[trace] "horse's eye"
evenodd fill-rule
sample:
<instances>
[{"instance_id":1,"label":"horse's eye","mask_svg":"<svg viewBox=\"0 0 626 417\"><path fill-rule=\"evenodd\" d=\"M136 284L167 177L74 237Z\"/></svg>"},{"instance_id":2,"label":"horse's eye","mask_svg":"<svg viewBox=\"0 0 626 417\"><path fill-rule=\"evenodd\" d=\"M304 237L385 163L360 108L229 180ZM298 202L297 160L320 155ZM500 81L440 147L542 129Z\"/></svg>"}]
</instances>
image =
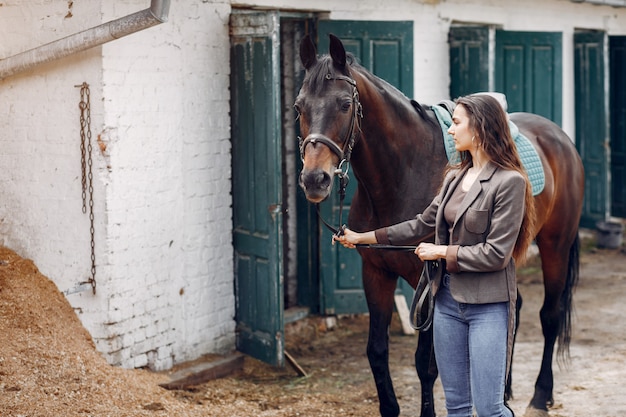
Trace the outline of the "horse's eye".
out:
<instances>
[{"instance_id":1,"label":"horse's eye","mask_svg":"<svg viewBox=\"0 0 626 417\"><path fill-rule=\"evenodd\" d=\"M294 109L296 113L296 120L298 120L301 118L302 114L302 110L301 106L297 103L294 104Z\"/></svg>"},{"instance_id":2,"label":"horse's eye","mask_svg":"<svg viewBox=\"0 0 626 417\"><path fill-rule=\"evenodd\" d=\"M341 110L344 112L348 112L350 109L352 102L350 101L344 101L341 106Z\"/></svg>"}]
</instances>

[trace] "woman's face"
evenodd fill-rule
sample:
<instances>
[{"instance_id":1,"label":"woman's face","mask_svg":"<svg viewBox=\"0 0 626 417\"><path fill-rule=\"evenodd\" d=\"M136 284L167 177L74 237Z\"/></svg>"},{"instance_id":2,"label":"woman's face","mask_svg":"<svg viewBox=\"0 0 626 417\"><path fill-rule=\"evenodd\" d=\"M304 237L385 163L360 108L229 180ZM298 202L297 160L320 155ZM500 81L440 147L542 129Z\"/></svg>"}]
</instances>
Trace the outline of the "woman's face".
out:
<instances>
[{"instance_id":1,"label":"woman's face","mask_svg":"<svg viewBox=\"0 0 626 417\"><path fill-rule=\"evenodd\" d=\"M452 118L452 124L447 132L453 136L456 150L460 152L464 151L468 151L474 147L472 143L472 137L475 135L469 124L469 119L465 107L460 104L455 107Z\"/></svg>"}]
</instances>

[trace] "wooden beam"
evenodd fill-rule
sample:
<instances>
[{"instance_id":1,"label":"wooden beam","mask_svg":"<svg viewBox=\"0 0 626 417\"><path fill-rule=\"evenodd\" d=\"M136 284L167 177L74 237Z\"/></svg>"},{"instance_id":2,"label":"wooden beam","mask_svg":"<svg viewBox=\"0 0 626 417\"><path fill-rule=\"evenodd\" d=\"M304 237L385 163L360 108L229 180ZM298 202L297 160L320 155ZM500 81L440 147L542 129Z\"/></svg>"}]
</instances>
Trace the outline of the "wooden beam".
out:
<instances>
[{"instance_id":1,"label":"wooden beam","mask_svg":"<svg viewBox=\"0 0 626 417\"><path fill-rule=\"evenodd\" d=\"M306 372L297 362L286 350L284 350L284 354L287 361L290 366L297 372L299 376L306 377L309 375Z\"/></svg>"},{"instance_id":2,"label":"wooden beam","mask_svg":"<svg viewBox=\"0 0 626 417\"><path fill-rule=\"evenodd\" d=\"M166 383L158 384L162 387L170 390L185 389L185 388L229 375L236 371L243 369L244 357L242 353L236 352L236 353L215 361L197 363L174 372L170 377L171 381Z\"/></svg>"}]
</instances>

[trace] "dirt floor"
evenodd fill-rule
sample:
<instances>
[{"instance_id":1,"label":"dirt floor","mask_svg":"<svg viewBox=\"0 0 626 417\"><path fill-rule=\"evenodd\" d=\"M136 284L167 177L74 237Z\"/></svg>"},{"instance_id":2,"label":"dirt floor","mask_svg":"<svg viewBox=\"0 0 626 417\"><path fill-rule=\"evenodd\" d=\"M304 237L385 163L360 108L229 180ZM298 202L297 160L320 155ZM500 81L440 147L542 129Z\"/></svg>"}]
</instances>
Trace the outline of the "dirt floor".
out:
<instances>
[{"instance_id":1,"label":"dirt floor","mask_svg":"<svg viewBox=\"0 0 626 417\"><path fill-rule=\"evenodd\" d=\"M112 367L95 351L93 343L64 297L48 279L40 274L32 262L21 258L9 249L0 249L0 417L66 416L168 416L172 417L195 416L243 417L270 416L376 416L378 408L376 393L365 354L368 316L340 317L332 330L327 329L324 319L313 317L289 325L286 341L286 348L307 373L308 377L299 377L292 368L275 369L246 356L242 372L184 390L168 391L158 385L169 380L167 375L141 370L126 370ZM582 254L581 279L575 297L576 312L569 368L559 368L555 363L555 404L549 415L553 417L614 417L626 415L626 399L622 385L626 380L626 321L621 319L626 295L626 250L599 250L588 246ZM532 264L522 271L520 287L525 302L513 366L515 400L511 404L517 416L522 416L532 393L539 366L542 344L538 314L543 292L537 266ZM413 357L418 335L406 336L402 334L399 319L395 318L392 329L390 361L396 390L404 416L419 416L419 383L413 365ZM440 382L436 386L437 414L445 417Z\"/></svg>"}]
</instances>

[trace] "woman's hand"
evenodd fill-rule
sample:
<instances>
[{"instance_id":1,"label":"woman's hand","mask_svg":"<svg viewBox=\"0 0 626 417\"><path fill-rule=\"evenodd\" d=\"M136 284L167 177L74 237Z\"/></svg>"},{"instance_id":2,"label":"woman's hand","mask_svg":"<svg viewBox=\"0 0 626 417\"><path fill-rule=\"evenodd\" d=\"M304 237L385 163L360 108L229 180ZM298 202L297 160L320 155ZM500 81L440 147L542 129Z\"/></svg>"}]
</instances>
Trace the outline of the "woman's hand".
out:
<instances>
[{"instance_id":1,"label":"woman's hand","mask_svg":"<svg viewBox=\"0 0 626 417\"><path fill-rule=\"evenodd\" d=\"M347 248L355 248L357 244L373 244L377 243L374 231L365 232L361 233L353 231L345 227L342 235L338 236L333 236L333 245L335 241L340 243Z\"/></svg>"},{"instance_id":2,"label":"woman's hand","mask_svg":"<svg viewBox=\"0 0 626 417\"><path fill-rule=\"evenodd\" d=\"M430 243L423 242L419 244L414 253L423 261L428 260L437 260L441 258L445 258L446 254L447 246L443 245L437 245Z\"/></svg>"}]
</instances>

